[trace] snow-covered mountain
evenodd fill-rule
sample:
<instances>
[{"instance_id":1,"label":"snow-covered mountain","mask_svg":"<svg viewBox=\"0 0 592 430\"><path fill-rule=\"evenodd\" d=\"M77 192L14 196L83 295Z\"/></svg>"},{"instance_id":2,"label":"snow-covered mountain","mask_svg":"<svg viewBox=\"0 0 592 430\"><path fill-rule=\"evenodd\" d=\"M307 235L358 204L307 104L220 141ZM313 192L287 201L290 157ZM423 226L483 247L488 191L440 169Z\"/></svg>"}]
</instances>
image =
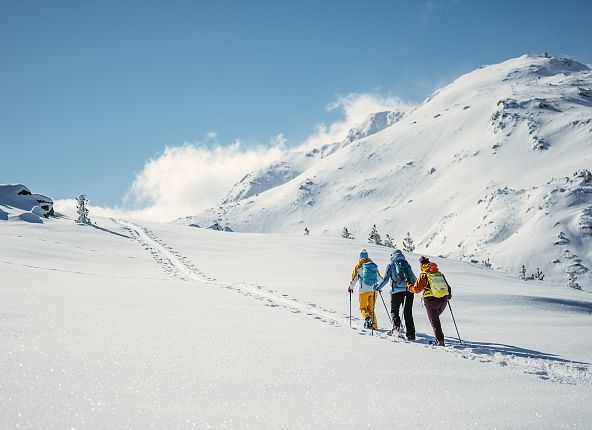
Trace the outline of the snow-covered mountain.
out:
<instances>
[{"instance_id":1,"label":"snow-covered mountain","mask_svg":"<svg viewBox=\"0 0 592 430\"><path fill-rule=\"evenodd\" d=\"M366 238L374 223L383 235L388 233L400 247L403 234L410 231L419 252L478 262L489 260L493 267L517 275L524 264L529 275L539 267L548 278L566 283L570 274L582 288L592 289L592 91L592 71L590 66L569 59L545 56L521 56L499 64L485 66L464 75L437 91L420 106L408 112L385 112L373 114L366 122L350 132L344 141L306 152L294 151L266 168L248 175L231 190L220 206L177 221L183 224L209 225L215 221L236 231L302 233L307 226L313 234L339 235L344 226L358 238Z\"/></svg>"}]
</instances>

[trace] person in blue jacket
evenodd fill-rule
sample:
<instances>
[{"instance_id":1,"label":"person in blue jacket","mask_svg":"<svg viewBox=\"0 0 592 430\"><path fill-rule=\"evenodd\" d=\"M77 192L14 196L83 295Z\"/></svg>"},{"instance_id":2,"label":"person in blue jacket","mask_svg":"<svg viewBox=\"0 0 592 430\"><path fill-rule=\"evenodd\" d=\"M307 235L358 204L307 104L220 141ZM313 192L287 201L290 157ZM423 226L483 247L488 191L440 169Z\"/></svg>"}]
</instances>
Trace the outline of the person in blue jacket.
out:
<instances>
[{"instance_id":1,"label":"person in blue jacket","mask_svg":"<svg viewBox=\"0 0 592 430\"><path fill-rule=\"evenodd\" d=\"M415 329L412 311L414 294L408 291L407 286L407 280L414 284L417 279L405 257L400 250L394 250L391 256L391 260L387 266L384 278L377 288L379 292L390 280L391 284L391 313L393 321L393 335L397 335L401 326L401 320L399 312L400 307L403 305L403 309L406 331L406 336L409 341L415 341Z\"/></svg>"}]
</instances>

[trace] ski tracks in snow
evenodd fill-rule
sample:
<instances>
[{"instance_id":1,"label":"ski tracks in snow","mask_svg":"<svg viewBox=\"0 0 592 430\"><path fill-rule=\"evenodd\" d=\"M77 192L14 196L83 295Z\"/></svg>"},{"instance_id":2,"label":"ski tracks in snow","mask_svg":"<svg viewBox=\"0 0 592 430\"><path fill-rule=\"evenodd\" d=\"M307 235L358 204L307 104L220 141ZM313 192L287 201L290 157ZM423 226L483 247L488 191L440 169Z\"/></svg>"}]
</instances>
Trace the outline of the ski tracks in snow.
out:
<instances>
[{"instance_id":1,"label":"ski tracks in snow","mask_svg":"<svg viewBox=\"0 0 592 430\"><path fill-rule=\"evenodd\" d=\"M280 308L293 313L301 313L327 324L338 327L349 327L348 315L344 314L340 315L334 310L319 306L314 303L304 302L281 292L261 285L242 283L234 284L221 282L203 273L186 257L162 241L148 229L130 222L113 219L114 222L130 233L131 238L136 241L151 255L168 275L185 280L232 290L240 294L263 302L265 306ZM494 364L537 376L542 379L564 384L585 385L592 385L592 366L587 363L573 362L551 356L541 357L542 353L527 354L523 353L514 353L512 347L505 350L497 345L480 344L469 342L461 343L449 341L449 347L441 349L464 359ZM373 334L375 338L391 342L395 341L402 344L401 346L431 348L424 339L414 343L408 343L396 337L391 336L389 331L381 330L372 331L360 328L360 320L356 318L352 329L362 335L369 335Z\"/></svg>"}]
</instances>

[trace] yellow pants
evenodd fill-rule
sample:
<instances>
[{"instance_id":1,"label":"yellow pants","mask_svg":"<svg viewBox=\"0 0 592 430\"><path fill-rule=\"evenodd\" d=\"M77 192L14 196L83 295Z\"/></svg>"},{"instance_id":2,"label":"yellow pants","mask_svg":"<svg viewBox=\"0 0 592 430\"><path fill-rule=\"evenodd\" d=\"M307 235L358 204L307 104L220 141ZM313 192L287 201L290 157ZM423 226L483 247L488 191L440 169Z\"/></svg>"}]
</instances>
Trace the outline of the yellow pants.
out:
<instances>
[{"instance_id":1,"label":"yellow pants","mask_svg":"<svg viewBox=\"0 0 592 430\"><path fill-rule=\"evenodd\" d=\"M377 330L377 321L376 316L374 311L375 307L375 303L376 293L374 290L369 292L364 292L359 294L359 305L362 316L365 319L369 317L373 319L373 328Z\"/></svg>"}]
</instances>

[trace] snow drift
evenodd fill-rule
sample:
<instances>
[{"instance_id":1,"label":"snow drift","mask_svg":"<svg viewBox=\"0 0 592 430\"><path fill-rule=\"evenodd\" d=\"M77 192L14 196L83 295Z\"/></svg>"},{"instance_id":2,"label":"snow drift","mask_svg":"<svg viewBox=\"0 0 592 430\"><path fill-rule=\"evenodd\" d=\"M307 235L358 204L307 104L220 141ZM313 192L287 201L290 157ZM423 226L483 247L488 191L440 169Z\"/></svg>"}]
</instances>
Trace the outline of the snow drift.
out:
<instances>
[{"instance_id":1,"label":"snow drift","mask_svg":"<svg viewBox=\"0 0 592 430\"><path fill-rule=\"evenodd\" d=\"M42 223L42 217L46 218L54 215L53 200L46 196L39 194L34 194L25 186L21 184L0 184L0 220L16 219L35 223Z\"/></svg>"}]
</instances>

